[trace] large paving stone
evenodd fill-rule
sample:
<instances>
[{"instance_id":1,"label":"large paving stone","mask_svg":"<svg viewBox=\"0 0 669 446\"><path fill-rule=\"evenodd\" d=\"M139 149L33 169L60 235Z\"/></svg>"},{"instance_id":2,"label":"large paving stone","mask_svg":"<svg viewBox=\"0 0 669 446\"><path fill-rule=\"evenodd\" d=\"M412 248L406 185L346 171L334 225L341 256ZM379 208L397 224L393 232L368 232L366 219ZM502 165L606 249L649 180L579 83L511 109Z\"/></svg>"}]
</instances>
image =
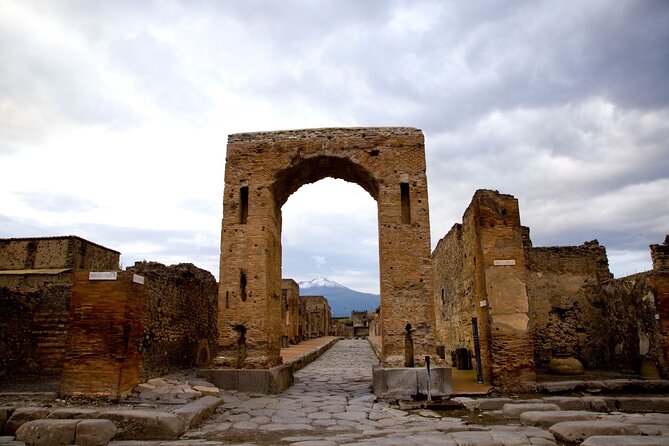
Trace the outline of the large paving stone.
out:
<instances>
[{"instance_id":1,"label":"large paving stone","mask_svg":"<svg viewBox=\"0 0 669 446\"><path fill-rule=\"evenodd\" d=\"M501 410L505 404L509 403L513 403L517 401L510 398L483 398L477 400L473 406L476 409L484 411L493 410Z\"/></svg>"},{"instance_id":2,"label":"large paving stone","mask_svg":"<svg viewBox=\"0 0 669 446\"><path fill-rule=\"evenodd\" d=\"M581 446L669 446L669 437L659 437L637 436L624 436L591 436L582 443Z\"/></svg>"},{"instance_id":3,"label":"large paving stone","mask_svg":"<svg viewBox=\"0 0 669 446\"><path fill-rule=\"evenodd\" d=\"M182 419L186 428L192 428L198 426L206 418L212 415L218 406L222 404L223 400L219 398L211 396L205 396L180 408L173 411L173 413Z\"/></svg>"},{"instance_id":4,"label":"large paving stone","mask_svg":"<svg viewBox=\"0 0 669 446\"><path fill-rule=\"evenodd\" d=\"M85 419L87 420L82 420L76 425L75 438L75 444L78 446L102 446L107 445L110 440L117 434L117 428L111 420L99 419Z\"/></svg>"},{"instance_id":5,"label":"large paving stone","mask_svg":"<svg viewBox=\"0 0 669 446\"><path fill-rule=\"evenodd\" d=\"M503 406L503 416L510 418L516 418L520 416L523 412L532 411L559 411L560 407L554 404L540 403L520 403L516 404L508 403Z\"/></svg>"},{"instance_id":6,"label":"large paving stone","mask_svg":"<svg viewBox=\"0 0 669 446\"><path fill-rule=\"evenodd\" d=\"M654 402L651 398L640 396L642 397L618 397L616 400L616 404L617 408L621 411L628 412L654 412Z\"/></svg>"},{"instance_id":7,"label":"large paving stone","mask_svg":"<svg viewBox=\"0 0 669 446\"><path fill-rule=\"evenodd\" d=\"M86 419L97 418L99 414L99 410L94 409L76 408L59 408L52 410L46 418L49 419Z\"/></svg>"},{"instance_id":8,"label":"large paving stone","mask_svg":"<svg viewBox=\"0 0 669 446\"><path fill-rule=\"evenodd\" d=\"M50 413L48 409L41 407L20 407L15 409L3 427L3 433L14 435L19 427L23 424L29 421L45 418Z\"/></svg>"},{"instance_id":9,"label":"large paving stone","mask_svg":"<svg viewBox=\"0 0 669 446\"><path fill-rule=\"evenodd\" d=\"M559 440L573 442L582 442L588 437L600 435L608 435L612 436L619 435L640 435L640 430L638 426L630 423L611 421L598 420L596 421L571 421L558 423L550 427L549 431Z\"/></svg>"},{"instance_id":10,"label":"large paving stone","mask_svg":"<svg viewBox=\"0 0 669 446\"><path fill-rule=\"evenodd\" d=\"M596 397L589 396L581 398L586 405L586 410L603 413L616 410L615 398L605 397Z\"/></svg>"},{"instance_id":11,"label":"large paving stone","mask_svg":"<svg viewBox=\"0 0 669 446\"><path fill-rule=\"evenodd\" d=\"M561 410L569 410L573 411L586 410L587 408L586 404L582 398L576 397L566 397L557 396L553 397L549 397L543 398L543 402L551 404L555 404L560 407Z\"/></svg>"},{"instance_id":12,"label":"large paving stone","mask_svg":"<svg viewBox=\"0 0 669 446\"><path fill-rule=\"evenodd\" d=\"M447 434L455 441L458 446L504 446L502 442L494 439L490 432L473 432L470 431L466 432L458 432Z\"/></svg>"},{"instance_id":13,"label":"large paving stone","mask_svg":"<svg viewBox=\"0 0 669 446\"><path fill-rule=\"evenodd\" d=\"M22 441L31 446L66 446L74 443L75 438L76 426L80 420L39 419L25 422L16 430L16 439Z\"/></svg>"},{"instance_id":14,"label":"large paving stone","mask_svg":"<svg viewBox=\"0 0 669 446\"><path fill-rule=\"evenodd\" d=\"M137 440L166 440L177 439L185 430L185 425L182 419L172 413L148 410L127 410L109 409L100 412L100 418L112 420L118 429L115 439L122 440L130 439Z\"/></svg>"},{"instance_id":15,"label":"large paving stone","mask_svg":"<svg viewBox=\"0 0 669 446\"><path fill-rule=\"evenodd\" d=\"M522 425L533 426L543 428L548 428L553 425L561 422L572 421L588 421L597 420L597 416L595 413L584 411L574 411L563 410L559 411L533 411L523 412L520 416L520 421Z\"/></svg>"}]
</instances>

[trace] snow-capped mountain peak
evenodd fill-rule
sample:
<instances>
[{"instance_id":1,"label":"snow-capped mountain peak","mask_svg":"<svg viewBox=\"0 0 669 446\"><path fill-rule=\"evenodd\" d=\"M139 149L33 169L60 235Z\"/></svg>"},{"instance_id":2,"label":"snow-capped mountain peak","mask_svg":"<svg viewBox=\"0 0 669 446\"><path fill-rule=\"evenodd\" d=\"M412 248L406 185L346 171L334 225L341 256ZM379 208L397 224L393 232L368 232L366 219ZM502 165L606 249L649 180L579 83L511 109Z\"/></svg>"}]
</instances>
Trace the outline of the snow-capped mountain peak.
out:
<instances>
[{"instance_id":1,"label":"snow-capped mountain peak","mask_svg":"<svg viewBox=\"0 0 669 446\"><path fill-rule=\"evenodd\" d=\"M320 277L315 279L307 281L302 281L298 283L301 289L305 289L317 287L347 288L335 282L322 277Z\"/></svg>"}]
</instances>

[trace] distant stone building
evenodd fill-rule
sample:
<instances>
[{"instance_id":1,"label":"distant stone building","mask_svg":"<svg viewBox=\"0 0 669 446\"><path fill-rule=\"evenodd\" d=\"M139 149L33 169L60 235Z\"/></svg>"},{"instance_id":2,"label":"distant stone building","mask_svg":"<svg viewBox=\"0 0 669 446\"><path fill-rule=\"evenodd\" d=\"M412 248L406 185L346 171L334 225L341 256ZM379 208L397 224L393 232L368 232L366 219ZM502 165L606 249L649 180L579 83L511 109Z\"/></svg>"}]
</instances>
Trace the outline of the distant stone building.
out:
<instances>
[{"instance_id":1,"label":"distant stone building","mask_svg":"<svg viewBox=\"0 0 669 446\"><path fill-rule=\"evenodd\" d=\"M281 308L282 338L282 347L286 347L291 344L295 344L300 342L300 320L302 316L299 293L299 285L293 279L282 279L282 304Z\"/></svg>"},{"instance_id":2,"label":"distant stone building","mask_svg":"<svg viewBox=\"0 0 669 446\"><path fill-rule=\"evenodd\" d=\"M369 334L370 315L367 310L359 311L352 310L351 314L351 318L353 325L353 336L357 338L363 337L367 337Z\"/></svg>"},{"instance_id":3,"label":"distant stone building","mask_svg":"<svg viewBox=\"0 0 669 446\"><path fill-rule=\"evenodd\" d=\"M305 322L304 339L310 339L328 335L330 327L331 310L326 298L322 296L300 296L303 307L304 320Z\"/></svg>"},{"instance_id":4,"label":"distant stone building","mask_svg":"<svg viewBox=\"0 0 669 446\"><path fill-rule=\"evenodd\" d=\"M614 280L609 270L605 248L594 241L578 246L556 247L533 247L526 227L521 226L518 202L513 196L487 190L478 190L464 214L462 224L456 224L439 242L432 255L433 261L437 326L437 349L443 351L448 362L458 349L466 349L473 357L474 347L473 323L478 328L482 370L486 380L502 388L515 389L531 386L537 370L546 370L553 357L574 357L587 369L601 369L640 373L642 366L660 368L665 376L669 376L667 331L669 327L669 273L666 262L667 245L652 245L654 270Z\"/></svg>"}]
</instances>

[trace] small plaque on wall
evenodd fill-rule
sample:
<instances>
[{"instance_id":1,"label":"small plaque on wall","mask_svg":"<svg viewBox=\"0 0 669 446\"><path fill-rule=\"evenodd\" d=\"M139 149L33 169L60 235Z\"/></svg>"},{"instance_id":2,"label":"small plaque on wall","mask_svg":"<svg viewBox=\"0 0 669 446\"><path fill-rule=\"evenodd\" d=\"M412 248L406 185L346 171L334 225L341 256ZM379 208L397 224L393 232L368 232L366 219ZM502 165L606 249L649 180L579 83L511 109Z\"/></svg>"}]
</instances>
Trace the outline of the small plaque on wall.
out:
<instances>
[{"instance_id":1,"label":"small plaque on wall","mask_svg":"<svg viewBox=\"0 0 669 446\"><path fill-rule=\"evenodd\" d=\"M136 283L143 285L144 285L145 282L144 277L136 274L133 274L133 282Z\"/></svg>"},{"instance_id":2,"label":"small plaque on wall","mask_svg":"<svg viewBox=\"0 0 669 446\"><path fill-rule=\"evenodd\" d=\"M117 272L89 272L89 280L117 280Z\"/></svg>"},{"instance_id":3,"label":"small plaque on wall","mask_svg":"<svg viewBox=\"0 0 669 446\"><path fill-rule=\"evenodd\" d=\"M516 265L516 263L515 259L503 259L501 260L494 260L494 266L512 266Z\"/></svg>"}]
</instances>

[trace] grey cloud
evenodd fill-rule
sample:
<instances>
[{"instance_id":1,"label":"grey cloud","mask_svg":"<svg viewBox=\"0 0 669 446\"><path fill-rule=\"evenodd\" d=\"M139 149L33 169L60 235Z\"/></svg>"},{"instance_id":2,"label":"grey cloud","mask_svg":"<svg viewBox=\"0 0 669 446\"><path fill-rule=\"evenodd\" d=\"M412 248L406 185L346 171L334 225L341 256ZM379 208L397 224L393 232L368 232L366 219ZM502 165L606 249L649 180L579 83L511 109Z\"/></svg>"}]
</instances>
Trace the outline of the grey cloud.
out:
<instances>
[{"instance_id":1,"label":"grey cloud","mask_svg":"<svg viewBox=\"0 0 669 446\"><path fill-rule=\"evenodd\" d=\"M38 191L36 192L18 192L17 194L26 204L35 209L55 213L75 211L83 212L95 209L97 206L91 201L87 199L59 193Z\"/></svg>"}]
</instances>

